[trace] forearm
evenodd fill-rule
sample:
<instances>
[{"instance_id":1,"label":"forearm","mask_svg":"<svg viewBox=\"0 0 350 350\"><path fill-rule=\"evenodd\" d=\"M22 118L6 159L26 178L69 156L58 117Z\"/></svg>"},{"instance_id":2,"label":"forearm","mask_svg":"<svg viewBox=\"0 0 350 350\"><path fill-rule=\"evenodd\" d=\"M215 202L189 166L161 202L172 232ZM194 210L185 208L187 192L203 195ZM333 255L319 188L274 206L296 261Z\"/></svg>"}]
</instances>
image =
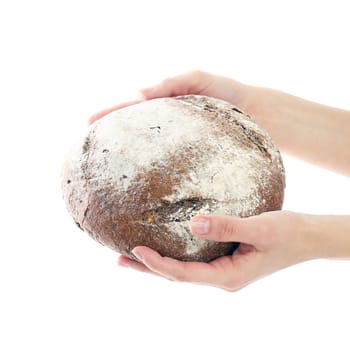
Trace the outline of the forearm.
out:
<instances>
[{"instance_id":1,"label":"forearm","mask_svg":"<svg viewBox=\"0 0 350 350\"><path fill-rule=\"evenodd\" d=\"M255 91L256 103L252 102L255 107L249 111L257 120L270 134L275 141L278 147L284 152L293 156L346 175L350 176L350 112L322 105L299 98L276 90L261 88L253 88Z\"/></svg>"},{"instance_id":2,"label":"forearm","mask_svg":"<svg viewBox=\"0 0 350 350\"><path fill-rule=\"evenodd\" d=\"M350 216L320 216L308 215L308 225L305 227L308 227L305 237L307 237L307 244L311 258L325 258L346 259L350 259Z\"/></svg>"}]
</instances>

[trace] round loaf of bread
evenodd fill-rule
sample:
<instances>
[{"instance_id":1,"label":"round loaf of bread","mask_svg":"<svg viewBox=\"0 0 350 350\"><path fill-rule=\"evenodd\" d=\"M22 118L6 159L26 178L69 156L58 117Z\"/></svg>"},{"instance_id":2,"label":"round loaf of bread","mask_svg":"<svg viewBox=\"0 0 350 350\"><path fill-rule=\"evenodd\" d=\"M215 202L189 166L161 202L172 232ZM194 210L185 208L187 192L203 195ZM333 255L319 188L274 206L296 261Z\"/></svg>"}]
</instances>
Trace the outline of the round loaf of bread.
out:
<instances>
[{"instance_id":1,"label":"round loaf of bread","mask_svg":"<svg viewBox=\"0 0 350 350\"><path fill-rule=\"evenodd\" d=\"M68 153L63 164L62 179L63 196L68 210L79 227L90 234L95 240L123 254L135 259L131 252L135 246L143 245L153 248L162 255L186 261L209 261L220 256L232 253L237 244L216 242L192 237L189 227L190 218L198 214L218 214L245 217L282 208L285 183L284 168L280 154L268 134L263 130L248 116L231 104L217 99L202 96L188 95L174 98L161 98L147 101L112 112L89 127L85 135Z\"/></svg>"}]
</instances>

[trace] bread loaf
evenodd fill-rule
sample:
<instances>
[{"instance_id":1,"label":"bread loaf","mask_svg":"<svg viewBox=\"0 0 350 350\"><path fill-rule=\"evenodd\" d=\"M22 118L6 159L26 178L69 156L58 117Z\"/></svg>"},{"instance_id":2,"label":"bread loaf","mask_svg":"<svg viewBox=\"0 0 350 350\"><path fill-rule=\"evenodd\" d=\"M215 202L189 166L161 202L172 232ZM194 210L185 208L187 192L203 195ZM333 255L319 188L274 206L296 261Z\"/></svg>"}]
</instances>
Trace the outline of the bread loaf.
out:
<instances>
[{"instance_id":1,"label":"bread loaf","mask_svg":"<svg viewBox=\"0 0 350 350\"><path fill-rule=\"evenodd\" d=\"M186 261L209 261L220 256L232 253L237 243L221 243L192 237L189 228L190 218L198 214L219 214L246 217L268 211L281 209L285 184L284 169L281 157L269 135L248 116L234 106L220 100L202 96L188 95L175 98L162 98L146 101L111 113L90 126L83 138L70 150L65 159L62 171L62 189L67 208L79 227L88 233L97 241L123 254L135 259L131 252L135 246L146 245L156 250L162 255Z\"/></svg>"}]
</instances>

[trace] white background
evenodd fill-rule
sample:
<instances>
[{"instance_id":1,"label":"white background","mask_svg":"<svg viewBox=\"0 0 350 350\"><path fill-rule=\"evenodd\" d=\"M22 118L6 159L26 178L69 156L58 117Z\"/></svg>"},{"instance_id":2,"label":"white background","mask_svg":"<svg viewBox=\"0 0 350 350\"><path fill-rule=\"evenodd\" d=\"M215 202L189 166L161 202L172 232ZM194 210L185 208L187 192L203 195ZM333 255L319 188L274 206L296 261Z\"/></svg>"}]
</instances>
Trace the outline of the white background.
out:
<instances>
[{"instance_id":1,"label":"white background","mask_svg":"<svg viewBox=\"0 0 350 350\"><path fill-rule=\"evenodd\" d=\"M0 210L0 349L7 349L228 349L349 349L350 289L350 263L346 261L314 261L298 265L272 275L234 294L207 287L175 283L116 266L116 254L94 242L84 233L78 230L67 213L61 199L59 175L63 152L86 125L87 118L95 112L132 96L137 89L167 76L195 68L226 75L247 83L272 87L312 100L350 110L350 56L349 41L350 27L348 1L161 1L4 1L0 2L0 149L1 155ZM320 214L349 214L350 183L348 179L284 156L287 175L285 209Z\"/></svg>"}]
</instances>

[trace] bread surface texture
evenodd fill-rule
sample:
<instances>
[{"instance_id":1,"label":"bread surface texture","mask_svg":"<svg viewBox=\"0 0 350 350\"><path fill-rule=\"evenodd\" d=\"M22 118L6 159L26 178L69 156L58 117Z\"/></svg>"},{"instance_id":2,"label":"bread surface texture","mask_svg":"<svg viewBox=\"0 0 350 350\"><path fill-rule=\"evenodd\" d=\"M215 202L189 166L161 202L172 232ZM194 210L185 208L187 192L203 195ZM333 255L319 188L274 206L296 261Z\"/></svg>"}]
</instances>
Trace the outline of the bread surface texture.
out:
<instances>
[{"instance_id":1,"label":"bread surface texture","mask_svg":"<svg viewBox=\"0 0 350 350\"><path fill-rule=\"evenodd\" d=\"M79 227L90 234L95 240L123 254L135 259L131 252L134 247L140 245L148 246L156 250L162 255L186 261L207 261L232 253L237 243L221 243L193 237L190 232L189 225L190 218L198 214L215 214L245 217L282 208L285 183L284 168L280 154L269 135L248 116L231 104L220 100L203 96L188 95L175 98L160 98L139 103L113 112L91 125L83 136L66 155L61 176L63 195L68 210Z\"/></svg>"}]
</instances>

